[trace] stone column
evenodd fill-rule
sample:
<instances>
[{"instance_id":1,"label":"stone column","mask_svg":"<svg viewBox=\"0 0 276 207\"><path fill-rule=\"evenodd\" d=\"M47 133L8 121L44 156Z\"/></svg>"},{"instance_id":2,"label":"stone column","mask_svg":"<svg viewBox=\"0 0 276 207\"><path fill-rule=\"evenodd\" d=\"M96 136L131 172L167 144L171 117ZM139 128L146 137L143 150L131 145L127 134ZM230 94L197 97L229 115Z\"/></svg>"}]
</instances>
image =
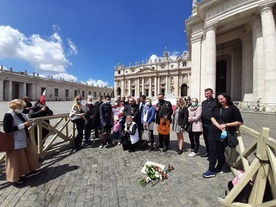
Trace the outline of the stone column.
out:
<instances>
[{"instance_id":1,"label":"stone column","mask_svg":"<svg viewBox=\"0 0 276 207\"><path fill-rule=\"evenodd\" d=\"M21 96L23 97L19 97L22 98L26 96L26 87L27 89L26 83L23 82L22 85L23 86L22 89L22 93L18 93L23 95ZM21 83L20 84L21 86ZM19 90L20 90L20 89L19 88Z\"/></svg>"},{"instance_id":2,"label":"stone column","mask_svg":"<svg viewBox=\"0 0 276 207\"><path fill-rule=\"evenodd\" d=\"M2 80L0 80L0 95L1 93L0 97L0 101L4 101L4 81Z\"/></svg>"},{"instance_id":3,"label":"stone column","mask_svg":"<svg viewBox=\"0 0 276 207\"><path fill-rule=\"evenodd\" d=\"M149 77L149 93L148 97L152 97L152 79L153 78Z\"/></svg>"},{"instance_id":4,"label":"stone column","mask_svg":"<svg viewBox=\"0 0 276 207\"><path fill-rule=\"evenodd\" d=\"M156 84L157 88L157 92L155 96L159 96L158 95L160 92L160 76L158 76L157 79L157 86Z\"/></svg>"},{"instance_id":5,"label":"stone column","mask_svg":"<svg viewBox=\"0 0 276 207\"><path fill-rule=\"evenodd\" d=\"M264 76L264 97L262 101L265 103L276 103L276 98L275 94L276 88L276 66L275 62L276 56L276 33L275 22L273 14L273 11L272 7L265 7L260 11L261 17L262 27L264 55L264 71L265 69Z\"/></svg>"},{"instance_id":6,"label":"stone column","mask_svg":"<svg viewBox=\"0 0 276 207\"><path fill-rule=\"evenodd\" d=\"M205 86L213 89L215 95L216 93L216 27L217 26L213 25L206 28L206 44L205 57L206 59L205 66L204 70L206 71L204 79L206 80L205 82ZM193 86L194 85L193 80L191 82ZM192 80L194 75L192 73ZM192 59L192 65L194 61ZM197 61L199 60L194 59Z\"/></svg>"},{"instance_id":7,"label":"stone column","mask_svg":"<svg viewBox=\"0 0 276 207\"><path fill-rule=\"evenodd\" d=\"M165 94L163 95L168 94L170 93L169 88L170 86L169 85L168 76L166 76L165 79Z\"/></svg>"},{"instance_id":8,"label":"stone column","mask_svg":"<svg viewBox=\"0 0 276 207\"><path fill-rule=\"evenodd\" d=\"M10 79L8 82L8 88L7 92L8 90L7 99L9 101L11 101L13 97L12 96L12 82Z\"/></svg>"},{"instance_id":9,"label":"stone column","mask_svg":"<svg viewBox=\"0 0 276 207\"><path fill-rule=\"evenodd\" d=\"M191 92L189 95L192 97L200 97L201 89L201 47L201 42L202 34L192 34L191 43L191 52L192 50L191 58L191 74L192 72L191 79L191 84L192 82L191 88Z\"/></svg>"},{"instance_id":10,"label":"stone column","mask_svg":"<svg viewBox=\"0 0 276 207\"><path fill-rule=\"evenodd\" d=\"M254 101L258 100L259 98L263 97L264 93L264 60L263 47L262 28L261 21L260 19L255 17L252 24L252 45L254 53L253 54L253 97Z\"/></svg>"},{"instance_id":11,"label":"stone column","mask_svg":"<svg viewBox=\"0 0 276 207\"><path fill-rule=\"evenodd\" d=\"M145 93L145 78L143 76L142 81L142 95L146 94ZM139 95L140 97L140 94Z\"/></svg>"},{"instance_id":12,"label":"stone column","mask_svg":"<svg viewBox=\"0 0 276 207\"><path fill-rule=\"evenodd\" d=\"M132 80L128 79L128 93L131 94L131 81Z\"/></svg>"},{"instance_id":13,"label":"stone column","mask_svg":"<svg viewBox=\"0 0 276 207\"><path fill-rule=\"evenodd\" d=\"M136 81L137 81L137 85L135 87L135 97L139 96L140 83L139 78L139 76Z\"/></svg>"},{"instance_id":14,"label":"stone column","mask_svg":"<svg viewBox=\"0 0 276 207\"><path fill-rule=\"evenodd\" d=\"M158 93L158 84L157 86L158 82L157 84L158 80L157 82L157 77L154 77L154 87L155 85L154 90L154 96L156 97Z\"/></svg>"},{"instance_id":15,"label":"stone column","mask_svg":"<svg viewBox=\"0 0 276 207\"><path fill-rule=\"evenodd\" d=\"M242 74L241 89L242 101L252 101L253 99L253 56L252 39L252 35L247 35L243 37L242 38Z\"/></svg>"},{"instance_id":16,"label":"stone column","mask_svg":"<svg viewBox=\"0 0 276 207\"><path fill-rule=\"evenodd\" d=\"M121 89L121 93L124 94L125 94L125 89L124 78L122 78L120 82ZM117 93L116 96L117 98ZM128 95L127 93L126 95Z\"/></svg>"}]
</instances>

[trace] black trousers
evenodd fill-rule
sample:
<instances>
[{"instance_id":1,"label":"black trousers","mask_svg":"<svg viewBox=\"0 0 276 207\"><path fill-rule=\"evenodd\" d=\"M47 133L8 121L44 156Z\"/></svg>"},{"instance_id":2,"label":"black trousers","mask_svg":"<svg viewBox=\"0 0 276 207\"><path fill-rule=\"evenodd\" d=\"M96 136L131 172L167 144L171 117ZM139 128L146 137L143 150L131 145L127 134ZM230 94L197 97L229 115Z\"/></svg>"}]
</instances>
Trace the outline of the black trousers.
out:
<instances>
[{"instance_id":1,"label":"black trousers","mask_svg":"<svg viewBox=\"0 0 276 207\"><path fill-rule=\"evenodd\" d=\"M165 146L168 150L169 147L170 139L170 134L166 135L159 134L159 147L161 148Z\"/></svg>"},{"instance_id":2,"label":"black trousers","mask_svg":"<svg viewBox=\"0 0 276 207\"><path fill-rule=\"evenodd\" d=\"M212 172L214 172L215 167L216 168L220 170L222 169L224 164L225 164L225 153L224 155L225 147L226 147L224 143L220 141L213 140L209 140L209 170Z\"/></svg>"},{"instance_id":3,"label":"black trousers","mask_svg":"<svg viewBox=\"0 0 276 207\"><path fill-rule=\"evenodd\" d=\"M210 128L212 124L213 123L203 123L203 136L206 148L206 152L209 153L209 143L208 139L209 141L210 132Z\"/></svg>"},{"instance_id":4,"label":"black trousers","mask_svg":"<svg viewBox=\"0 0 276 207\"><path fill-rule=\"evenodd\" d=\"M76 136L74 141L75 145L76 148L80 148L82 143L83 136L84 124L85 126L85 121L84 119L80 119L76 122L77 132L77 136Z\"/></svg>"}]
</instances>

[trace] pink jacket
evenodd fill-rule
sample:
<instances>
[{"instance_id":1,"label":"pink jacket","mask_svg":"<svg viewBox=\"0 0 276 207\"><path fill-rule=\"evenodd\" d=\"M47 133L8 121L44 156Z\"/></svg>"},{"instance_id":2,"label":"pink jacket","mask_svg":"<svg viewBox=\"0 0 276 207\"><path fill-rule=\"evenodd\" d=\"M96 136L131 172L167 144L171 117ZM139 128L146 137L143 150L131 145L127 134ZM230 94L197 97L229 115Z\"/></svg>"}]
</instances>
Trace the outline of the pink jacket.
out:
<instances>
[{"instance_id":1,"label":"pink jacket","mask_svg":"<svg viewBox=\"0 0 276 207\"><path fill-rule=\"evenodd\" d=\"M113 131L116 132L120 131L119 130L120 125L118 121L117 124L116 122L113 128Z\"/></svg>"},{"instance_id":2,"label":"pink jacket","mask_svg":"<svg viewBox=\"0 0 276 207\"><path fill-rule=\"evenodd\" d=\"M195 107L190 106L188 109L189 118L190 117L194 118L193 119L192 126L192 132L203 132L203 127L201 117L202 112L202 108L201 106Z\"/></svg>"}]
</instances>

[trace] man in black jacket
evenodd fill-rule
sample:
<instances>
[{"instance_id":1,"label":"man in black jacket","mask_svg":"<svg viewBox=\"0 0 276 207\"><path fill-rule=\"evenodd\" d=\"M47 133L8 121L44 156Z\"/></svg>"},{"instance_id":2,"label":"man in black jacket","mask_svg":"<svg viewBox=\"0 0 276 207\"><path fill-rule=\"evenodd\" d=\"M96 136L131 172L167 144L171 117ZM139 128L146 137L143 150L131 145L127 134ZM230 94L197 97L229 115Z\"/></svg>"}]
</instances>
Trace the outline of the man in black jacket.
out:
<instances>
[{"instance_id":1,"label":"man in black jacket","mask_svg":"<svg viewBox=\"0 0 276 207\"><path fill-rule=\"evenodd\" d=\"M44 105L39 101L37 101L34 106L30 108L29 114L30 118L35 118L49 116L53 115L53 112L48 106ZM46 137L49 132L49 130L43 127L42 130L42 140ZM37 127L35 127L35 131L36 139L35 137L36 145L38 142L37 131ZM50 121L49 120L45 120L45 123L46 121L49 125ZM43 143L42 144L46 141L45 140L41 142Z\"/></svg>"},{"instance_id":2,"label":"man in black jacket","mask_svg":"<svg viewBox=\"0 0 276 207\"><path fill-rule=\"evenodd\" d=\"M95 138L99 138L99 135L98 130L100 130L101 126L100 113L99 109L101 105L103 102L103 96L99 95L98 98L99 99L95 102L94 107L94 126L95 134Z\"/></svg>"},{"instance_id":3,"label":"man in black jacket","mask_svg":"<svg viewBox=\"0 0 276 207\"><path fill-rule=\"evenodd\" d=\"M170 102L164 100L164 96L161 92L158 96L158 99L159 101L156 106L156 124L163 124L159 122L161 118L165 118L164 119L169 121L170 124L171 122L171 116L173 112L172 106ZM163 148L163 152L165 152L168 150L170 141L170 134L165 135L159 133L159 144L158 148Z\"/></svg>"},{"instance_id":4,"label":"man in black jacket","mask_svg":"<svg viewBox=\"0 0 276 207\"><path fill-rule=\"evenodd\" d=\"M211 118L213 112L216 107L216 100L217 99L213 98L213 90L210 88L206 88L204 91L205 97L207 99L202 102L202 113L201 117L203 125L203 137L205 142L206 150L205 154L202 155L202 157L209 157L209 147L208 138L210 134L210 126L212 125Z\"/></svg>"},{"instance_id":5,"label":"man in black jacket","mask_svg":"<svg viewBox=\"0 0 276 207\"><path fill-rule=\"evenodd\" d=\"M100 148L102 148L106 143L107 141L110 145L111 143L110 135L111 133L111 129L113 125L114 122L113 117L113 113L111 103L111 97L110 95L106 95L105 100L106 98L106 102L102 104L101 105L99 109L100 113L101 125L101 130L102 134L101 143L99 147Z\"/></svg>"}]
</instances>

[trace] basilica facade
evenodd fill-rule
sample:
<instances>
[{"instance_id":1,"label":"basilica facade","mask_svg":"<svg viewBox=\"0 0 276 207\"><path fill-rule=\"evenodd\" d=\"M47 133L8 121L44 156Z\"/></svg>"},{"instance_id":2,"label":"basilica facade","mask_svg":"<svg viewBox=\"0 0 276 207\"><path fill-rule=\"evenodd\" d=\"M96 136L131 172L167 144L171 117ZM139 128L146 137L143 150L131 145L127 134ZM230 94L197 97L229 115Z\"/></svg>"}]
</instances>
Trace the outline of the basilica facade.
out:
<instances>
[{"instance_id":1,"label":"basilica facade","mask_svg":"<svg viewBox=\"0 0 276 207\"><path fill-rule=\"evenodd\" d=\"M212 88L216 94L222 92L226 92L230 94L233 100L242 101L255 101L261 98L263 103L276 103L276 98L275 94L276 88L276 40L275 17L276 11L275 0L204 0L193 2L193 9L191 17L186 20L186 33L189 46L189 53L191 57L191 86L190 91L192 96L204 98L203 92L205 88Z\"/></svg>"},{"instance_id":2,"label":"basilica facade","mask_svg":"<svg viewBox=\"0 0 276 207\"><path fill-rule=\"evenodd\" d=\"M114 93L115 97L119 95L124 96L130 95L131 96L138 97L142 95L146 95L148 97L156 97L159 93L168 94L176 97L181 96L185 96L190 93L190 89L191 71L190 62L188 58L188 54L189 53L185 52L180 56L175 59L170 58L167 51L165 50L162 57L148 60L139 64L138 62L134 65L125 66L120 64L115 66L114 75Z\"/></svg>"},{"instance_id":3,"label":"basilica facade","mask_svg":"<svg viewBox=\"0 0 276 207\"><path fill-rule=\"evenodd\" d=\"M105 87L93 86L86 84L76 82L72 81L67 81L63 79L58 80L54 79L50 76L47 78L41 77L37 74L34 73L30 75L25 71L23 72L15 72L11 69L9 70L5 70L1 66L0 73L0 101L9 101L13 99L21 99L25 96L27 96L32 100L38 100L44 91L46 89L46 101L72 101L77 95L81 95L85 100L88 95L93 97L109 95L114 96L112 87Z\"/></svg>"}]
</instances>

